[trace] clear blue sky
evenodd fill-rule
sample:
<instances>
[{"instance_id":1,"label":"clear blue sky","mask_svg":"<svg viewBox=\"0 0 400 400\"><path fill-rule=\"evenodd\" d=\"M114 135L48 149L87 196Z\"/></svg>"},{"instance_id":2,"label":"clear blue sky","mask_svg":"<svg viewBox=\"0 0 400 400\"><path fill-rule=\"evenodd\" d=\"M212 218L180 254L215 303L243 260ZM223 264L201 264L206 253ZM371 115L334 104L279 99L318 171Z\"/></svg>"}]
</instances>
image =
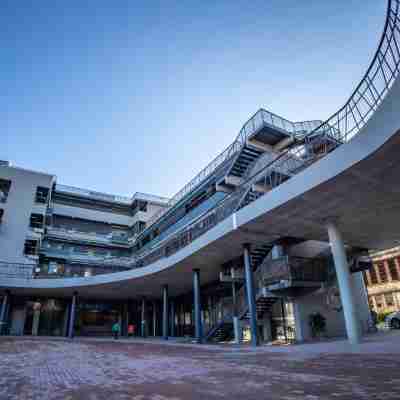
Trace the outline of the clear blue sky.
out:
<instances>
[{"instance_id":1,"label":"clear blue sky","mask_svg":"<svg viewBox=\"0 0 400 400\"><path fill-rule=\"evenodd\" d=\"M58 182L111 193L130 195L137 191L171 196L233 140L243 124L258 108L263 107L292 120L324 119L342 105L364 72L375 50L384 22L386 0L346 0L324 1L317 0L211 1L133 1L129 0L27 1L3 0L0 5L0 117L1 125L0 158L10 160L17 166L56 174Z\"/></svg>"}]
</instances>

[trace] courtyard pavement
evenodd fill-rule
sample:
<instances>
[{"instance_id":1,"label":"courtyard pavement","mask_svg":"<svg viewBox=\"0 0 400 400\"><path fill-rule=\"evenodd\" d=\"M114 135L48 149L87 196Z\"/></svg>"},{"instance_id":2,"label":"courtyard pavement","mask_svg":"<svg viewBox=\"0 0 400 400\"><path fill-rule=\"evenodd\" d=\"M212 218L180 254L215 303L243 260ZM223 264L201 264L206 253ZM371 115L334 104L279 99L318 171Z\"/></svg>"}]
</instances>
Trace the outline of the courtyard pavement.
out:
<instances>
[{"instance_id":1,"label":"courtyard pavement","mask_svg":"<svg viewBox=\"0 0 400 400\"><path fill-rule=\"evenodd\" d=\"M261 346L255 350L247 346L182 344L171 341L167 344L157 339L142 340L136 339L114 341L109 339L90 339L76 338L72 341L60 338L0 337L0 400L7 400L166 400L209 399L281 399L286 400L305 399L309 400L352 399L400 399L400 331L370 335L361 346L354 348L343 341L287 346Z\"/></svg>"}]
</instances>

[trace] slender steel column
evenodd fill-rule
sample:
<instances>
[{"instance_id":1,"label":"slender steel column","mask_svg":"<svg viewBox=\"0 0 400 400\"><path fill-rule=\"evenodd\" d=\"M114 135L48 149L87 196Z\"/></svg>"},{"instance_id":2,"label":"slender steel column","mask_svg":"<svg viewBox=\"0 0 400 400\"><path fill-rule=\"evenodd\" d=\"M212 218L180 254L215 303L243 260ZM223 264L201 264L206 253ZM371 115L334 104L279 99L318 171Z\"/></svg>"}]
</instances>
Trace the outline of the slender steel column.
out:
<instances>
[{"instance_id":1,"label":"slender steel column","mask_svg":"<svg viewBox=\"0 0 400 400\"><path fill-rule=\"evenodd\" d=\"M175 302L176 301L172 300L170 302L170 334L172 337L176 336L175 329Z\"/></svg>"},{"instance_id":2,"label":"slender steel column","mask_svg":"<svg viewBox=\"0 0 400 400\"><path fill-rule=\"evenodd\" d=\"M246 289L248 301L248 306L250 318L251 342L253 346L258 346L259 342L257 326L257 314L255 294L254 287L254 282L253 273L251 265L250 254L249 255L250 245L245 243L244 248L244 259L245 271Z\"/></svg>"},{"instance_id":3,"label":"slender steel column","mask_svg":"<svg viewBox=\"0 0 400 400\"><path fill-rule=\"evenodd\" d=\"M6 322L8 305L9 301L9 296L10 294L8 290L5 293L3 298L1 311L0 318L0 335L3 334Z\"/></svg>"},{"instance_id":4,"label":"slender steel column","mask_svg":"<svg viewBox=\"0 0 400 400\"><path fill-rule=\"evenodd\" d=\"M145 298L142 299L141 316L141 333L142 337L146 337L147 333L146 320L146 302Z\"/></svg>"},{"instance_id":5,"label":"slender steel column","mask_svg":"<svg viewBox=\"0 0 400 400\"><path fill-rule=\"evenodd\" d=\"M153 301L153 335L155 338L157 331L157 302L155 301Z\"/></svg>"},{"instance_id":6,"label":"slender steel column","mask_svg":"<svg viewBox=\"0 0 400 400\"><path fill-rule=\"evenodd\" d=\"M193 284L194 302L195 334L195 338L198 343L202 343L202 330L201 311L201 307L200 284L200 271L197 269L193 269Z\"/></svg>"},{"instance_id":7,"label":"slender steel column","mask_svg":"<svg viewBox=\"0 0 400 400\"><path fill-rule=\"evenodd\" d=\"M327 228L337 277L342 305L344 313L347 335L350 343L357 344L361 341L361 328L357 316L356 305L354 299L354 295L351 281L351 277L346 255L344 243L340 233L334 222L331 221L327 223Z\"/></svg>"},{"instance_id":8,"label":"slender steel column","mask_svg":"<svg viewBox=\"0 0 400 400\"><path fill-rule=\"evenodd\" d=\"M162 314L163 322L163 336L164 340L168 340L168 285L164 285L163 288L163 316Z\"/></svg>"},{"instance_id":9,"label":"slender steel column","mask_svg":"<svg viewBox=\"0 0 400 400\"><path fill-rule=\"evenodd\" d=\"M74 330L75 314L77 299L77 294L75 291L72 298L71 307L70 316L68 332L68 336L71 340L73 338L74 334Z\"/></svg>"}]
</instances>

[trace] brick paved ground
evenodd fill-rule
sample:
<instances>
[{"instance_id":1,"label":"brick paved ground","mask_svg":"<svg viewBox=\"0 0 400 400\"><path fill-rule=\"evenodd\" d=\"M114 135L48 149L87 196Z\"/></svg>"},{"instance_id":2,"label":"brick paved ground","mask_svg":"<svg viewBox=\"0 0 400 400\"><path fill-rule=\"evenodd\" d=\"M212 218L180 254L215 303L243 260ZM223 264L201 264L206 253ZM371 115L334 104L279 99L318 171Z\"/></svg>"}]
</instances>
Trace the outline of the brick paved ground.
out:
<instances>
[{"instance_id":1,"label":"brick paved ground","mask_svg":"<svg viewBox=\"0 0 400 400\"><path fill-rule=\"evenodd\" d=\"M354 352L343 342L285 347L262 347L255 351L250 348L242 347L175 345L164 345L159 342L84 340L76 339L72 342L66 340L42 338L0 338L0 400L111 400L115 399L144 400L231 399L282 399L286 400L303 399L313 400L346 399L400 399L400 333L395 332L373 338Z\"/></svg>"}]
</instances>

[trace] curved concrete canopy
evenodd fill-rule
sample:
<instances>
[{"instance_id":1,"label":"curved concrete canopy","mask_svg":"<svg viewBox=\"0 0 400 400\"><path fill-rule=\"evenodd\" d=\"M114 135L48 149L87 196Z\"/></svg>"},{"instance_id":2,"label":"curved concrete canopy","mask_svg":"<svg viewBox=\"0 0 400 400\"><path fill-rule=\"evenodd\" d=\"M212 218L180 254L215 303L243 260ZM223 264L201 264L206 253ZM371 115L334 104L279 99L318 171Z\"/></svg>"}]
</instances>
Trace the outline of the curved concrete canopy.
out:
<instances>
[{"instance_id":1,"label":"curved concrete canopy","mask_svg":"<svg viewBox=\"0 0 400 400\"><path fill-rule=\"evenodd\" d=\"M82 278L40 279L0 278L0 287L10 289L15 293L21 294L59 296L71 296L74 291L84 293L85 297L124 299L142 297L161 297L161 285L168 284L172 296L189 291L192 285L192 268L201 269L202 283L217 280L221 264L241 254L243 243L267 243L284 236L302 237L307 239L328 240L325 224L327 219L336 219L346 241L350 245L368 248L385 248L399 243L400 188L398 179L400 172L400 82L397 78L384 100L357 136L347 143L262 197L235 213L170 257L161 259L148 266L127 271Z\"/></svg>"}]
</instances>

